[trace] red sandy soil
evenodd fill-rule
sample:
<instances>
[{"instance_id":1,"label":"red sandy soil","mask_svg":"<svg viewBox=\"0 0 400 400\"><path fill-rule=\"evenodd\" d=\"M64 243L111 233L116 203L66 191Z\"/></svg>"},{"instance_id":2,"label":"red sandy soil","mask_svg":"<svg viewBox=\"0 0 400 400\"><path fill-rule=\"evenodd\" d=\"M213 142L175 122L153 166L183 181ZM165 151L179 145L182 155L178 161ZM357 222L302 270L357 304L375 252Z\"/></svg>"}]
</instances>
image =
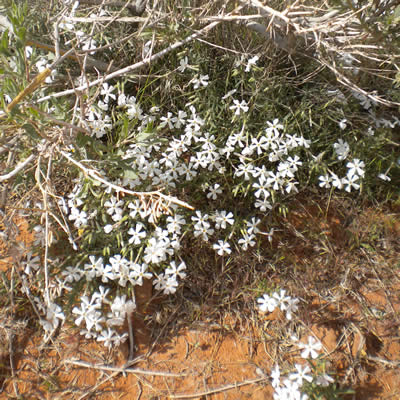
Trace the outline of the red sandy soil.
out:
<instances>
[{"instance_id":1,"label":"red sandy soil","mask_svg":"<svg viewBox=\"0 0 400 400\"><path fill-rule=\"evenodd\" d=\"M151 284L146 284L143 289L136 293L138 310L133 322L137 347L136 357L143 356L130 368L142 371L118 373L71 364L74 359L100 365L123 366L128 353L127 344L110 352L101 345L84 339L75 328L64 326L48 345L43 347L41 334L28 326L13 341L14 378L10 378L11 372L7 348L2 348L2 372L5 376L0 400L16 398L16 392L28 399L127 399L156 399L183 398L220 400L225 399L272 399L273 393L268 376L276 358L276 349L281 348L289 353L295 348L275 346L281 339L277 331L272 328L273 322L285 320L279 310L262 317L263 324L255 326L248 321L243 324L243 316L227 315L220 324L205 321L174 330L165 335L162 321L158 330L160 340L150 338L156 320L154 308L146 305L151 295ZM356 298L337 303L322 300L316 295L300 322L307 327L307 335L312 334L322 342L329 369L336 372L340 380L352 383L357 378L355 389L356 394L344 398L364 400L390 400L400 399L400 349L399 336L400 284L394 281L391 287L380 283L379 278L372 277L359 287ZM32 242L32 235L28 232L26 221L20 219L16 222L21 232L16 240L27 245ZM13 257L4 257L7 245L1 244L0 270L8 274L13 263ZM339 222L332 219L325 228L329 235L340 235ZM171 310L167 323L179 319L179 309ZM2 344L6 343L5 330L1 328ZM395 234L400 234L400 229L395 229Z\"/></svg>"}]
</instances>

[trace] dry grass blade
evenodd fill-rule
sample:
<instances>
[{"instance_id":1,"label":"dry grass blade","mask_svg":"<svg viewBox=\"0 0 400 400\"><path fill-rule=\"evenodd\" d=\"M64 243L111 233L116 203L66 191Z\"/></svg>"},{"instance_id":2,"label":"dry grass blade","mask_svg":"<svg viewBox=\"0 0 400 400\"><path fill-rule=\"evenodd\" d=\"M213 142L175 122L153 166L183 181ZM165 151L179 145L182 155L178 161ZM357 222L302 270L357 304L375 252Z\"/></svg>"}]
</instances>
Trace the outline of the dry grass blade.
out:
<instances>
[{"instance_id":1,"label":"dry grass blade","mask_svg":"<svg viewBox=\"0 0 400 400\"><path fill-rule=\"evenodd\" d=\"M146 370L138 368L120 367L116 367L112 366L95 364L79 360L65 360L64 363L92 369L107 371L125 373L130 373L140 375L156 376L169 377L181 378L182 377L187 375L183 373L178 374L167 372Z\"/></svg>"}]
</instances>

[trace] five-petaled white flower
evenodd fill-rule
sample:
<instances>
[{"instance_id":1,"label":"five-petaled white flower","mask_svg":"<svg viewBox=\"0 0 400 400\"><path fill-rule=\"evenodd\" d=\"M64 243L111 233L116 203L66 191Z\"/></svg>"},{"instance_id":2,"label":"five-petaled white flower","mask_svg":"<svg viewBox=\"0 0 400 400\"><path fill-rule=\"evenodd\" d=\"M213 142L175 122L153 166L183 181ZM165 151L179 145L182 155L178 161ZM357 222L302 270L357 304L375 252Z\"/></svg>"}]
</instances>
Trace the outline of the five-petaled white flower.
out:
<instances>
[{"instance_id":1,"label":"five-petaled white flower","mask_svg":"<svg viewBox=\"0 0 400 400\"><path fill-rule=\"evenodd\" d=\"M302 343L302 342L298 344L299 348L303 349L302 354L301 352L301 357L306 359L312 357L310 358L315 359L319 356L319 352L322 348L322 344L313 337L309 335L308 339L308 343Z\"/></svg>"},{"instance_id":2,"label":"five-petaled white flower","mask_svg":"<svg viewBox=\"0 0 400 400\"><path fill-rule=\"evenodd\" d=\"M218 255L222 256L226 254L231 254L231 250L230 245L228 242L222 240L218 240L218 242L213 244L213 249L216 250Z\"/></svg>"},{"instance_id":3,"label":"five-petaled white flower","mask_svg":"<svg viewBox=\"0 0 400 400\"><path fill-rule=\"evenodd\" d=\"M246 113L249 109L245 100L242 100L240 103L238 99L234 99L233 102L234 104L228 108L232 109L230 110L235 110L235 115L240 115L241 111L242 112Z\"/></svg>"}]
</instances>

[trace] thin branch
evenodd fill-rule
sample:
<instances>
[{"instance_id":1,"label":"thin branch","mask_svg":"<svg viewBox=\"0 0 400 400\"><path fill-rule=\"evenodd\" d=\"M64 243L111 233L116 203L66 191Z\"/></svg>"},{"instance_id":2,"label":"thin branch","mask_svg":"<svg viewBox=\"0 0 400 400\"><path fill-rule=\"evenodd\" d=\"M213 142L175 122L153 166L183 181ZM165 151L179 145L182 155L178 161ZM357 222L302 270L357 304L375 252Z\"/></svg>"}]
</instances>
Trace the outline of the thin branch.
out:
<instances>
[{"instance_id":1,"label":"thin branch","mask_svg":"<svg viewBox=\"0 0 400 400\"><path fill-rule=\"evenodd\" d=\"M84 361L78 360L66 359L68 360L64 360L64 363L70 364L86 368L97 369L97 370L117 372L126 373L131 373L141 375L155 376L170 377L175 377L180 378L188 374L182 373L178 374L174 373L157 371L147 370L142 369L138 368L132 368L116 367L107 365L99 364L95 364Z\"/></svg>"},{"instance_id":2,"label":"thin branch","mask_svg":"<svg viewBox=\"0 0 400 400\"><path fill-rule=\"evenodd\" d=\"M84 172L88 176L89 176L93 179L102 183L118 192L120 192L138 197L144 197L146 196L151 197L153 196L164 200L168 203L173 203L191 210L195 210L191 205L176 198L171 196L165 195L159 191L141 192L135 192L120 186L112 183L108 181L100 175L96 170L89 168L85 167L82 163L73 159L69 154L61 150L60 153L71 162Z\"/></svg>"},{"instance_id":3,"label":"thin branch","mask_svg":"<svg viewBox=\"0 0 400 400\"><path fill-rule=\"evenodd\" d=\"M206 391L190 394L182 394L174 395L169 394L167 398L174 399L187 399L202 398L214 394L223 392L229 390L235 389L244 386L252 384L256 384L269 379L268 377L263 377L254 379L232 384L225 385L218 388L212 389Z\"/></svg>"},{"instance_id":4,"label":"thin branch","mask_svg":"<svg viewBox=\"0 0 400 400\"><path fill-rule=\"evenodd\" d=\"M0 154L1 154L7 151L10 151L12 147L16 144L18 140L18 136L14 136L10 141L6 143L0 144Z\"/></svg>"},{"instance_id":5,"label":"thin branch","mask_svg":"<svg viewBox=\"0 0 400 400\"><path fill-rule=\"evenodd\" d=\"M27 106L33 109L41 115L58 125L64 126L72 130L80 132L89 135L91 132L83 128L66 122L55 118L51 115L41 110L37 107L33 105L28 103Z\"/></svg>"},{"instance_id":6,"label":"thin branch","mask_svg":"<svg viewBox=\"0 0 400 400\"><path fill-rule=\"evenodd\" d=\"M45 215L45 249L44 262L45 284L45 292L46 304L49 308L51 301L50 303L49 285L48 262L48 249L49 245L48 240L48 221L47 192L42 185L40 177L41 171L40 167L41 165L40 161L41 157L39 157L35 173L35 178L41 192L42 192L43 198L44 207Z\"/></svg>"},{"instance_id":7,"label":"thin branch","mask_svg":"<svg viewBox=\"0 0 400 400\"><path fill-rule=\"evenodd\" d=\"M32 154L22 162L21 163L17 165L15 169L9 173L5 175L0 176L0 182L3 182L11 178L21 171L23 168L33 160L36 158L36 155Z\"/></svg>"},{"instance_id":8,"label":"thin branch","mask_svg":"<svg viewBox=\"0 0 400 400\"><path fill-rule=\"evenodd\" d=\"M141 61L111 73L103 77L73 89L70 89L56 93L51 94L40 99L36 102L38 103L46 101L50 99L64 96L76 93L77 92L86 90L89 88L112 79L129 74L136 70L148 65L175 50L187 44L203 35L220 24L221 21L215 21L198 31L190 35L186 38L184 40L178 41L152 56ZM241 10L245 6L239 6L230 13L233 14Z\"/></svg>"},{"instance_id":9,"label":"thin branch","mask_svg":"<svg viewBox=\"0 0 400 400\"><path fill-rule=\"evenodd\" d=\"M117 69L108 63L98 60L92 57L87 57L87 64L88 66L97 68L100 71L105 72L110 69L112 71L116 71ZM55 46L40 42L32 39L27 39L27 45L28 45L51 52L56 53ZM64 55L69 51L68 58L74 61L79 61L82 56L83 52L73 49L67 49L59 47L60 55ZM93 52L93 49L91 49L86 52ZM96 49L97 52L102 49ZM114 43L111 44L114 45Z\"/></svg>"},{"instance_id":10,"label":"thin branch","mask_svg":"<svg viewBox=\"0 0 400 400\"><path fill-rule=\"evenodd\" d=\"M148 19L144 17L117 17L119 18L102 16L100 17L94 16L92 17L64 17L64 21L77 22L89 23L98 22L122 22L129 23L140 22L144 22Z\"/></svg>"},{"instance_id":11,"label":"thin branch","mask_svg":"<svg viewBox=\"0 0 400 400\"><path fill-rule=\"evenodd\" d=\"M246 20L261 19L265 19L265 17L259 14L255 14L251 15L236 15L216 16L200 18L200 21L231 21Z\"/></svg>"}]
</instances>

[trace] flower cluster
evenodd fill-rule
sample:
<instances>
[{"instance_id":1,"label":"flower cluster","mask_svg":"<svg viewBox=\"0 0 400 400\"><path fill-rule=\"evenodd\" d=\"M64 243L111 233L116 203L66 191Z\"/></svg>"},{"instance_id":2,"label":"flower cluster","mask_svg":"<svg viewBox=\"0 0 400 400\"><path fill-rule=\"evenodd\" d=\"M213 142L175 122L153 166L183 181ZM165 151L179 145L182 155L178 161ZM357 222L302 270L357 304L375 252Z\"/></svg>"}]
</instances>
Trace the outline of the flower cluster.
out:
<instances>
[{"instance_id":1,"label":"flower cluster","mask_svg":"<svg viewBox=\"0 0 400 400\"><path fill-rule=\"evenodd\" d=\"M305 400L309 397L304 393L302 393L302 387L305 382L313 382L318 385L327 386L334 381L330 376L324 373L313 377L312 371L309 365L304 365L297 363L294 366L296 371L291 373L286 377L282 377L279 365L275 365L270 374L272 385L275 390L274 399L285 400L298 399ZM286 312L286 319L292 320L292 313L297 311L299 300L286 295L286 291L282 289L278 292L275 292L270 296L266 294L257 299L258 309L262 312L273 312L278 306L281 310ZM297 344L298 348L302 350L300 356L304 359L310 360L318 358L323 344L317 340L312 336L308 337L307 343L299 342L296 336L292 336L293 341Z\"/></svg>"},{"instance_id":2,"label":"flower cluster","mask_svg":"<svg viewBox=\"0 0 400 400\"><path fill-rule=\"evenodd\" d=\"M266 294L259 298L257 300L259 310L264 313L267 312L273 312L279 306L280 310L286 313L286 318L291 321L292 317L292 314L298 310L299 299L290 297L286 295L286 290L282 289L278 292L274 292L271 296Z\"/></svg>"},{"instance_id":3,"label":"flower cluster","mask_svg":"<svg viewBox=\"0 0 400 400\"><path fill-rule=\"evenodd\" d=\"M100 288L120 291L143 284L143 279L152 279L155 289L167 294L175 293L180 281L185 278L186 265L179 255L185 237L191 236L206 243L219 257L229 257L234 251L241 252L256 246L259 235L266 235L271 243L274 227L268 227L269 233L261 232L261 226L266 223L266 217L284 197L297 192L300 185L300 175L305 172L307 157L311 157L311 141L301 134L287 130L288 120L282 120L272 115L254 126L249 122L256 107L255 99L235 88L231 88L221 97L221 106L231 118L231 126L220 131L217 123L192 100L184 106L164 110L153 104L148 111L138 98L124 92L124 84L120 82L112 84L104 82L96 92L90 106L75 109L82 123L89 131L93 139L109 140L119 123L125 126L129 137L118 149L118 157L132 170L110 179L114 187L98 183L94 186L86 182L77 184L69 195L59 200L59 206L81 235L102 233L109 250L96 249L81 257L81 261L72 266L63 267L60 285L66 290L83 279L95 290ZM360 189L365 173L365 162L353 156L349 143L340 138L332 147L338 161L345 162L348 171L341 178L331 171L319 177L319 187L343 189L348 192ZM203 199L208 208L190 212L171 206L164 209L142 199L125 196L115 189L116 185L138 191L164 190L180 196L190 186L192 196ZM99 333L108 345L114 334L104 330L104 324L109 328L108 315L103 313L108 303L92 301L86 305L90 310L85 335ZM270 296L265 295L258 300L260 311L270 312L279 307L289 321L298 307L299 300L289 297L283 290ZM210 75L189 64L189 58L184 56L176 70L195 91L205 91L214 85ZM96 45L91 37L75 32L74 24L69 25L68 16L61 25L65 35L77 33L79 46L91 51ZM247 201L249 214L241 217L232 204L227 205L225 198L240 197ZM258 56L242 57L238 65L246 75L257 69ZM344 131L352 124L346 118L339 121L340 130ZM76 3L72 7L70 16L75 15ZM140 136L151 140L130 140ZM25 267L31 272L34 268L34 263ZM44 68L45 63L41 61L36 68ZM390 179L386 174L381 174L381 179ZM103 325L94 323L98 318ZM111 312L110 319L117 319ZM73 240L74 249L79 248ZM163 140L152 140L160 136ZM106 174L98 168L99 174Z\"/></svg>"}]
</instances>

